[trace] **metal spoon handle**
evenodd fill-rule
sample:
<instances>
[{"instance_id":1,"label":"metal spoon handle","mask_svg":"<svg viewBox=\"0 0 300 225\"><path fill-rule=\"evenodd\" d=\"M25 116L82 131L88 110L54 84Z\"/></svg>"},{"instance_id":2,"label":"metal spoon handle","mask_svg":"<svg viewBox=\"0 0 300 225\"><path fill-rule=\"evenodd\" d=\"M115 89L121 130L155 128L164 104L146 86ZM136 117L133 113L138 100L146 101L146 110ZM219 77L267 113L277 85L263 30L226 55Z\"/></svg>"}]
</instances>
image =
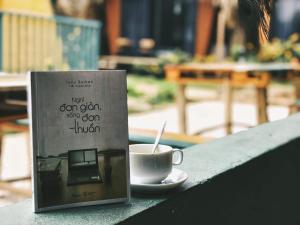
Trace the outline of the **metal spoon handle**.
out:
<instances>
[{"instance_id":1,"label":"metal spoon handle","mask_svg":"<svg viewBox=\"0 0 300 225\"><path fill-rule=\"evenodd\" d=\"M159 143L161 137L164 131L166 125L166 121L164 121L160 129L157 134L154 145L152 150L152 154L154 154L156 150Z\"/></svg>"}]
</instances>

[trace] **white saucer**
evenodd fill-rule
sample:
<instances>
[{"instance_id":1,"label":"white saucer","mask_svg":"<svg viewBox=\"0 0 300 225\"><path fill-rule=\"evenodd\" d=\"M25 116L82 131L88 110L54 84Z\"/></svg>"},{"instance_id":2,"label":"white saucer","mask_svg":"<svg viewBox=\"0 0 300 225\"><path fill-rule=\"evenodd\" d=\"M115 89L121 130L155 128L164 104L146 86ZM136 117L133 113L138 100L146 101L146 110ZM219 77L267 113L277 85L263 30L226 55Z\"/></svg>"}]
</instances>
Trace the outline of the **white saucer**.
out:
<instances>
[{"instance_id":1,"label":"white saucer","mask_svg":"<svg viewBox=\"0 0 300 225\"><path fill-rule=\"evenodd\" d=\"M173 168L172 171L168 177L159 183L146 183L148 184L142 183L131 183L131 187L133 191L140 192L153 192L164 191L172 189L177 187L185 182L188 178L188 177L187 173L181 170Z\"/></svg>"}]
</instances>

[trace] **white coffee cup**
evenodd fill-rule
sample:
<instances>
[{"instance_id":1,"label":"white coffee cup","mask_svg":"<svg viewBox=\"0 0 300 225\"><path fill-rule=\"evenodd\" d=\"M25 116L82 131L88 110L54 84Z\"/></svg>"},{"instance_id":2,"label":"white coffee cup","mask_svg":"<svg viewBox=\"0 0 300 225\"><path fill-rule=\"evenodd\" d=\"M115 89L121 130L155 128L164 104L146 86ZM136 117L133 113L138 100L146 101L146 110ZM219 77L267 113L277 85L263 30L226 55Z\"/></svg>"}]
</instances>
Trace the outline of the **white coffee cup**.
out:
<instances>
[{"instance_id":1,"label":"white coffee cup","mask_svg":"<svg viewBox=\"0 0 300 225\"><path fill-rule=\"evenodd\" d=\"M131 174L130 178L132 183L156 183L160 182L166 178L170 174L172 170L172 166L181 164L183 160L183 152L178 149L173 149L172 147L165 145L158 145L157 149L156 149L155 153L152 153L153 144L134 144L129 146L130 160L130 174ZM178 158L174 161L174 153L178 153Z\"/></svg>"}]
</instances>

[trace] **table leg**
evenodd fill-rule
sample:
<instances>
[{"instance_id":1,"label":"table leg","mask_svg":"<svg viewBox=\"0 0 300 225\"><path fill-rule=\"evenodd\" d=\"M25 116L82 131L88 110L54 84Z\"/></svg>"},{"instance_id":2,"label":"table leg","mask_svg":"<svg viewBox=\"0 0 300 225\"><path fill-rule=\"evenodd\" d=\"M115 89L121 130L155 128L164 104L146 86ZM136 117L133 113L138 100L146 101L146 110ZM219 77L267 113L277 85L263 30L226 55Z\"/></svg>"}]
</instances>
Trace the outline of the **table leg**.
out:
<instances>
[{"instance_id":1,"label":"table leg","mask_svg":"<svg viewBox=\"0 0 300 225\"><path fill-rule=\"evenodd\" d=\"M177 101L178 112L179 124L179 132L182 133L186 134L187 132L187 126L186 121L187 123L186 108L186 104L185 89L186 85L182 84L178 84Z\"/></svg>"},{"instance_id":2,"label":"table leg","mask_svg":"<svg viewBox=\"0 0 300 225\"><path fill-rule=\"evenodd\" d=\"M33 159L32 153L30 141L30 137L29 132L30 131L25 132L26 140L27 152L28 162L27 167L28 173L28 177L31 177L32 171L31 172L32 164L32 157Z\"/></svg>"},{"instance_id":3,"label":"table leg","mask_svg":"<svg viewBox=\"0 0 300 225\"><path fill-rule=\"evenodd\" d=\"M233 87L231 86L229 78L227 79L226 79L223 85L223 92L225 108L225 122L226 134L228 135L232 133L232 110L233 92Z\"/></svg>"},{"instance_id":4,"label":"table leg","mask_svg":"<svg viewBox=\"0 0 300 225\"><path fill-rule=\"evenodd\" d=\"M1 182L2 174L2 167L3 157L2 159L3 155L2 146L3 134L1 128L0 131L0 180Z\"/></svg>"},{"instance_id":5,"label":"table leg","mask_svg":"<svg viewBox=\"0 0 300 225\"><path fill-rule=\"evenodd\" d=\"M263 123L268 122L267 107L267 88L265 87L263 88L256 88L257 96L257 120L258 124L262 124Z\"/></svg>"},{"instance_id":6,"label":"table leg","mask_svg":"<svg viewBox=\"0 0 300 225\"><path fill-rule=\"evenodd\" d=\"M300 77L297 73L296 76L294 78L294 83L296 98L296 104L295 102L296 107L296 111L299 112L300 110Z\"/></svg>"}]
</instances>

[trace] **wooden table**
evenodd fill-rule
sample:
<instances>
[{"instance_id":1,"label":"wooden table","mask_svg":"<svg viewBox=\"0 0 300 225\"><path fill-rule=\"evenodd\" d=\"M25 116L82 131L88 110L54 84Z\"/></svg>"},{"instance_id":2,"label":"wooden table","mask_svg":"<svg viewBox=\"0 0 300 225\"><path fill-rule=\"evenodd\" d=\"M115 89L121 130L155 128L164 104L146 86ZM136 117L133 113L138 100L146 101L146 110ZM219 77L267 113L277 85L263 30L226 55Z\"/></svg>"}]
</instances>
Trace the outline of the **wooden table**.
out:
<instances>
[{"instance_id":1,"label":"wooden table","mask_svg":"<svg viewBox=\"0 0 300 225\"><path fill-rule=\"evenodd\" d=\"M0 91L6 91L21 90L25 90L28 82L27 78L27 74L1 74L0 72Z\"/></svg>"},{"instance_id":2,"label":"wooden table","mask_svg":"<svg viewBox=\"0 0 300 225\"><path fill-rule=\"evenodd\" d=\"M26 90L28 81L27 75L26 73L20 74L16 74L0 73L0 94L3 93L7 92L14 91ZM0 122L3 122L11 120L20 119L20 117L19 115L12 115L10 116L2 117L0 118ZM8 100L11 103L9 104L13 104L24 105L24 101ZM21 118L26 118L26 114L25 114L21 116Z\"/></svg>"},{"instance_id":3,"label":"wooden table","mask_svg":"<svg viewBox=\"0 0 300 225\"><path fill-rule=\"evenodd\" d=\"M108 55L106 56L102 56L100 59L99 64L99 68L104 69L116 69L118 64L130 65L149 66L156 66L160 63L159 62L158 58L154 57L126 56L112 55Z\"/></svg>"},{"instance_id":4,"label":"wooden table","mask_svg":"<svg viewBox=\"0 0 300 225\"><path fill-rule=\"evenodd\" d=\"M174 82L178 85L177 98L177 104L179 116L179 124L180 132L185 133L187 132L187 124L185 88L188 84L198 84L210 82L211 83L218 83L223 85L224 89L224 94L223 94L225 105L225 125L227 134L232 133L232 96L234 87L243 87L250 84L256 88L257 96L257 119L259 124L268 121L267 110L267 87L271 80L271 73L279 71L290 72L300 71L299 66L300 65L287 63L187 63L189 64L175 65L167 65L165 68L167 79ZM300 99L300 80L296 86L298 98Z\"/></svg>"}]
</instances>

